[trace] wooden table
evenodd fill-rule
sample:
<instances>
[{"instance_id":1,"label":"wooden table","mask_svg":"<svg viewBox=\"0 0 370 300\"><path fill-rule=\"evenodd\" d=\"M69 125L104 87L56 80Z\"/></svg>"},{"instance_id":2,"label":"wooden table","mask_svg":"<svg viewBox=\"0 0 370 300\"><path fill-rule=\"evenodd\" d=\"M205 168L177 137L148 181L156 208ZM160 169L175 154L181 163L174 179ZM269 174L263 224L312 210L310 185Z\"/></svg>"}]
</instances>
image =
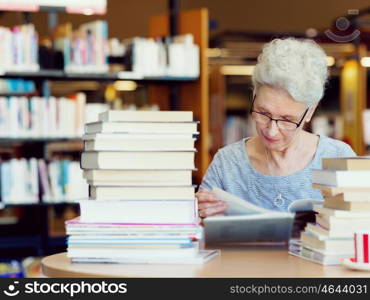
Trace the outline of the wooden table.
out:
<instances>
[{"instance_id":1,"label":"wooden table","mask_svg":"<svg viewBox=\"0 0 370 300\"><path fill-rule=\"evenodd\" d=\"M42 270L44 275L48 277L139 277L145 278L150 277L235 277L243 278L254 277L274 277L278 278L289 277L370 277L370 272L353 271L340 266L324 266L290 255L287 250L286 246L267 246L235 245L231 246L214 247L222 250L220 256L202 265L191 265L119 264L71 264L65 253L61 253L45 257L42 261Z\"/></svg>"}]
</instances>

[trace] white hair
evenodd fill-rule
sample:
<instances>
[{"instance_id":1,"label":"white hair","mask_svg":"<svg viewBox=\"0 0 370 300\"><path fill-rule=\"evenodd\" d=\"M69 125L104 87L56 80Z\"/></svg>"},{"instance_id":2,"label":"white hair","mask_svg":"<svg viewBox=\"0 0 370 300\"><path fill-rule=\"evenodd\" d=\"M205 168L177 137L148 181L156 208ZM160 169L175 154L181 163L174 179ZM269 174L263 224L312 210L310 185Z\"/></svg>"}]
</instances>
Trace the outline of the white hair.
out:
<instances>
[{"instance_id":1,"label":"white hair","mask_svg":"<svg viewBox=\"0 0 370 300\"><path fill-rule=\"evenodd\" d=\"M317 43L312 40L308 39L299 40L294 38L287 38L285 39L275 39L264 46L262 52L258 58L258 62L253 72L252 80L255 94L259 86L264 85L269 85L281 88L285 90L297 101L305 103L308 107L314 105L320 101L324 93L324 88L328 75L327 60L325 52Z\"/></svg>"}]
</instances>

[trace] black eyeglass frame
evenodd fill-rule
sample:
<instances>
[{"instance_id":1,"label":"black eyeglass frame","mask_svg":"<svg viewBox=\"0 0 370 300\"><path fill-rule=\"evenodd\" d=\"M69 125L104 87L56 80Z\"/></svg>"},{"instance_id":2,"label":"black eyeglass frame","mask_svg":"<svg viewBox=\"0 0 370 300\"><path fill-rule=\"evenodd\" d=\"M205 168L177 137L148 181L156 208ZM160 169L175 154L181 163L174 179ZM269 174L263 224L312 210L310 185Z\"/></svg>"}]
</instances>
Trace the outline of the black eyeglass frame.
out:
<instances>
[{"instance_id":1,"label":"black eyeglass frame","mask_svg":"<svg viewBox=\"0 0 370 300\"><path fill-rule=\"evenodd\" d=\"M253 110L253 108L256 96L253 97L251 108L250 111L251 115L253 112L264 116L270 118L270 122L275 121L279 129L280 129L277 122L280 121L291 123L296 125L296 129L299 128L303 121L305 117L306 116L309 109L309 107L307 108L303 114L303 115L298 123L288 120L280 119L276 119L272 118L264 113Z\"/></svg>"}]
</instances>

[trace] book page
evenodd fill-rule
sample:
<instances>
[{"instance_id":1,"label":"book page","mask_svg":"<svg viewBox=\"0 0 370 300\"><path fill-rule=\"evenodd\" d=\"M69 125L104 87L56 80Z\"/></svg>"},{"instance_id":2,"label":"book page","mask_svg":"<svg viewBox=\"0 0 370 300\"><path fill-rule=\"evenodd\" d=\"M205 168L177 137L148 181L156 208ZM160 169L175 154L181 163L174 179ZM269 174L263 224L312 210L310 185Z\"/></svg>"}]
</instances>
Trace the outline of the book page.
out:
<instances>
[{"instance_id":1,"label":"book page","mask_svg":"<svg viewBox=\"0 0 370 300\"><path fill-rule=\"evenodd\" d=\"M255 205L245 200L239 198L219 188L215 187L211 190L218 198L219 199L226 202L228 206L225 213L227 215L239 215L254 214L270 212L275 212Z\"/></svg>"}]
</instances>

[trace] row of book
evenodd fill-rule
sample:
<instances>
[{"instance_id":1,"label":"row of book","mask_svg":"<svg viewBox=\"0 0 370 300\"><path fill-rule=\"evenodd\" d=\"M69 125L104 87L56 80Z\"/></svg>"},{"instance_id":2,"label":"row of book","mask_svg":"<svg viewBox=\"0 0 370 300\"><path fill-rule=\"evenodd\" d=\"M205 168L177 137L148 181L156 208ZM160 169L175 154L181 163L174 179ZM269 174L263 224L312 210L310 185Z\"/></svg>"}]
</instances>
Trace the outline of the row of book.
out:
<instances>
[{"instance_id":1,"label":"row of book","mask_svg":"<svg viewBox=\"0 0 370 300\"><path fill-rule=\"evenodd\" d=\"M197 205L191 180L192 171L194 167L194 140L193 135L197 133L197 123L193 121L192 112L158 111L108 111L99 115L99 122L86 124L85 149L81 157L81 165L84 170L84 176L90 185L90 199L80 201L80 217L66 222L68 238L68 256L75 262L153 263L201 263L218 254L213 251L201 251L198 242L202 237L202 229L198 224Z\"/></svg>"},{"instance_id":2,"label":"row of book","mask_svg":"<svg viewBox=\"0 0 370 300\"><path fill-rule=\"evenodd\" d=\"M163 39L157 39L138 37L132 39L124 40L123 43L124 54L125 70L133 73L138 77L158 77L163 76L194 77L198 77L200 68L199 61L199 49L198 45L194 44L193 35L188 34L172 37L167 37ZM113 53L116 53L117 44Z\"/></svg>"},{"instance_id":3,"label":"row of book","mask_svg":"<svg viewBox=\"0 0 370 300\"><path fill-rule=\"evenodd\" d=\"M64 61L64 68L66 72L81 73L104 73L108 71L108 25L106 21L100 20L82 24L77 30L73 30L71 23L62 24L56 29L54 44L55 49L60 51L63 53Z\"/></svg>"},{"instance_id":4,"label":"row of book","mask_svg":"<svg viewBox=\"0 0 370 300\"><path fill-rule=\"evenodd\" d=\"M62 97L61 98L51 97L46 98L42 97L18 97L14 96L8 97L0 97L0 138L81 138L85 120L97 121L98 113L107 108L107 104L86 103L86 98L83 93L79 93L68 98Z\"/></svg>"},{"instance_id":5,"label":"row of book","mask_svg":"<svg viewBox=\"0 0 370 300\"><path fill-rule=\"evenodd\" d=\"M15 94L20 93L18 94L34 93L36 89L35 90L35 85L34 81L28 80L26 80L18 78L19 79L8 79L0 80L0 94Z\"/></svg>"},{"instance_id":6,"label":"row of book","mask_svg":"<svg viewBox=\"0 0 370 300\"><path fill-rule=\"evenodd\" d=\"M13 71L39 71L38 56L38 35L33 24L26 24L24 25L20 25L9 28L1 26L0 29L0 51L1 55L0 64L0 69L2 72Z\"/></svg>"},{"instance_id":7,"label":"row of book","mask_svg":"<svg viewBox=\"0 0 370 300\"><path fill-rule=\"evenodd\" d=\"M343 259L348 259L353 258L355 253L354 238L354 233L360 231L370 232L370 157L353 157L351 158L323 158L323 170L313 170L313 187L321 190L324 197L323 205L314 205L314 210L316 213L316 222L307 224L305 230L301 235L300 247L296 247L296 251L303 257L325 265L333 265L340 264Z\"/></svg>"},{"instance_id":8,"label":"row of book","mask_svg":"<svg viewBox=\"0 0 370 300\"><path fill-rule=\"evenodd\" d=\"M88 196L88 186L84 180L80 169L79 162L66 160L54 160L47 162L42 159L31 158L29 159L13 159L0 162L1 190L1 201L5 204L26 204L39 203L40 200L45 203L49 203L68 202Z\"/></svg>"}]
</instances>

